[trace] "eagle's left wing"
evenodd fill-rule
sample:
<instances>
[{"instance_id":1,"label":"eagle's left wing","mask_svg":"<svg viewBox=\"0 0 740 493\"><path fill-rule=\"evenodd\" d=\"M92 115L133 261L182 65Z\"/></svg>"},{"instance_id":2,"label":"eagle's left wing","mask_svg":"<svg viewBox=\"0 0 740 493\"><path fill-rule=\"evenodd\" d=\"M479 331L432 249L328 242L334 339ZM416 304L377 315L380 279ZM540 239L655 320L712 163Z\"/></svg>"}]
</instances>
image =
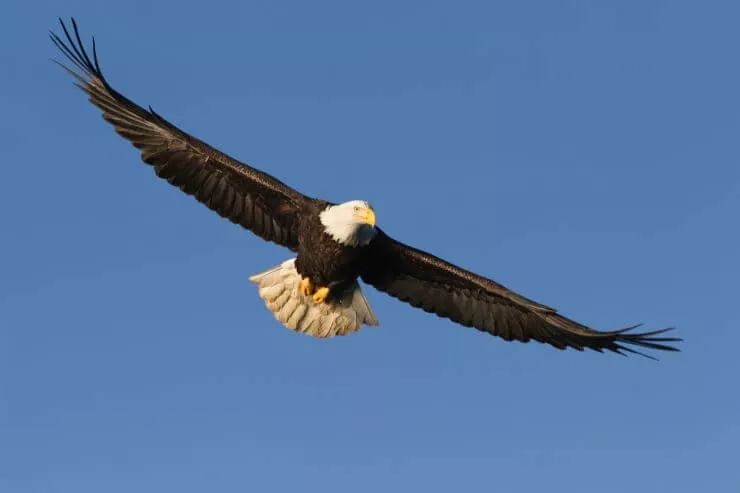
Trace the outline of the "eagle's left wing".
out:
<instances>
[{"instance_id":1,"label":"eagle's left wing","mask_svg":"<svg viewBox=\"0 0 740 493\"><path fill-rule=\"evenodd\" d=\"M622 354L626 352L646 355L624 345L635 346L657 350L679 350L664 343L679 342L681 338L657 337L671 328L640 333L630 332L634 327L610 332L597 331L564 317L551 308L528 299L491 280L460 268L430 254L400 243L379 230L377 236L368 246L368 263L361 275L363 281L411 305L464 325L498 336L508 341L515 340L526 342L532 339L562 349L569 347L579 350L587 348L600 352L607 350Z\"/></svg>"},{"instance_id":2,"label":"eagle's left wing","mask_svg":"<svg viewBox=\"0 0 740 493\"><path fill-rule=\"evenodd\" d=\"M295 251L298 247L298 224L304 214L315 208L319 201L304 195L268 174L236 160L180 129L153 111L144 109L115 90L104 77L98 63L94 39L92 46L92 59L88 54L80 38L76 23L72 18L74 38L60 19L66 41L50 32L52 40L78 72L63 65L78 81L78 86L89 95L89 100L101 110L104 118L113 125L116 131L140 150L142 160L153 167L156 174L224 217L266 239Z\"/></svg>"}]
</instances>

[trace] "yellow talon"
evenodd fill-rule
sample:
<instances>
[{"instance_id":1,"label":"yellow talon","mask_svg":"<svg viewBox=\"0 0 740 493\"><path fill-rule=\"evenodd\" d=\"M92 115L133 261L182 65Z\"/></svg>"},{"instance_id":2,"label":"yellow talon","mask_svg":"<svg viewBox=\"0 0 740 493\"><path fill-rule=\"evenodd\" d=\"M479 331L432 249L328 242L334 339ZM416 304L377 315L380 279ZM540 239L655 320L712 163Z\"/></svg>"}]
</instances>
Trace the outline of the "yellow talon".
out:
<instances>
[{"instance_id":1,"label":"yellow talon","mask_svg":"<svg viewBox=\"0 0 740 493\"><path fill-rule=\"evenodd\" d=\"M306 277L301 279L299 286L300 292L305 296L311 295L315 292L315 288L311 282L310 278Z\"/></svg>"},{"instance_id":2,"label":"yellow talon","mask_svg":"<svg viewBox=\"0 0 740 493\"><path fill-rule=\"evenodd\" d=\"M313 300L316 304L320 304L324 302L328 296L330 292L329 288L325 287L322 287L317 290L313 296Z\"/></svg>"}]
</instances>

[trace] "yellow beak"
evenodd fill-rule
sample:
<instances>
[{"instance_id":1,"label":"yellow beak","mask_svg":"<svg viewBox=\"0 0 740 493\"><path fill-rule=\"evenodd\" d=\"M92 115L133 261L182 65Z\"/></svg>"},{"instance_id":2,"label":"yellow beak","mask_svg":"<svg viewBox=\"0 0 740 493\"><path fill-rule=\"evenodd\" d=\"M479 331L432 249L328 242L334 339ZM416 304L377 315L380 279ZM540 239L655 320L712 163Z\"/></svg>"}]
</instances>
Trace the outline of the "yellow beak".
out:
<instances>
[{"instance_id":1,"label":"yellow beak","mask_svg":"<svg viewBox=\"0 0 740 493\"><path fill-rule=\"evenodd\" d=\"M365 209L363 216L362 214L362 219L364 222L372 227L375 227L376 221L376 217L375 212L371 209Z\"/></svg>"}]
</instances>

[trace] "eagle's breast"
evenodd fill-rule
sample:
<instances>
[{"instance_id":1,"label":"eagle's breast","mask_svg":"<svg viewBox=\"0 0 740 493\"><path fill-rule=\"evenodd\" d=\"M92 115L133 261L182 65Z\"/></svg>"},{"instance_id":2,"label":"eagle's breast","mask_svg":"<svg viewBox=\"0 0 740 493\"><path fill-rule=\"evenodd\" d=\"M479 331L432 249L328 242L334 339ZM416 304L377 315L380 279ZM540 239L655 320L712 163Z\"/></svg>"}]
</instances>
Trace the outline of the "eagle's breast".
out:
<instances>
[{"instance_id":1,"label":"eagle's breast","mask_svg":"<svg viewBox=\"0 0 740 493\"><path fill-rule=\"evenodd\" d=\"M296 268L301 275L310 278L314 284L332 289L342 288L351 285L359 276L367 251L365 247L359 246L347 246L341 244L327 234L317 215L312 214L301 226L299 234L300 241L296 263Z\"/></svg>"}]
</instances>

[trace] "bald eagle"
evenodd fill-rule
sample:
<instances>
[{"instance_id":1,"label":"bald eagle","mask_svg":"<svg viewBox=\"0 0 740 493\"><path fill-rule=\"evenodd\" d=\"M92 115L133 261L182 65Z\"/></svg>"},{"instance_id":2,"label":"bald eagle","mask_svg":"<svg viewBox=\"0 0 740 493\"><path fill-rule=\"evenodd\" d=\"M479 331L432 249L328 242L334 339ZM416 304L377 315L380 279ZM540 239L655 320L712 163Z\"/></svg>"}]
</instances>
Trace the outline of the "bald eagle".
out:
<instances>
[{"instance_id":1,"label":"bald eagle","mask_svg":"<svg viewBox=\"0 0 740 493\"><path fill-rule=\"evenodd\" d=\"M72 19L73 36L60 18L64 39L51 31L51 39L77 71L57 62L76 79L77 83L116 131L141 151L141 159L153 167L155 173L222 216L261 237L291 250L297 256L250 278L257 286L259 295L276 318L288 328L317 337L346 335L378 322L359 285L359 280L412 306L509 341L537 341L562 349L568 348L641 354L638 348L677 351L670 343L682 340L664 335L671 328L639 333L632 331L636 326L616 331L600 332L562 316L554 309L526 298L489 279L463 269L437 257L393 239L376 226L376 214L369 202L358 200L334 203L306 196L266 173L234 159L182 130L149 108L144 109L115 90L102 74L93 37L91 58L80 37L76 22Z\"/></svg>"}]
</instances>

